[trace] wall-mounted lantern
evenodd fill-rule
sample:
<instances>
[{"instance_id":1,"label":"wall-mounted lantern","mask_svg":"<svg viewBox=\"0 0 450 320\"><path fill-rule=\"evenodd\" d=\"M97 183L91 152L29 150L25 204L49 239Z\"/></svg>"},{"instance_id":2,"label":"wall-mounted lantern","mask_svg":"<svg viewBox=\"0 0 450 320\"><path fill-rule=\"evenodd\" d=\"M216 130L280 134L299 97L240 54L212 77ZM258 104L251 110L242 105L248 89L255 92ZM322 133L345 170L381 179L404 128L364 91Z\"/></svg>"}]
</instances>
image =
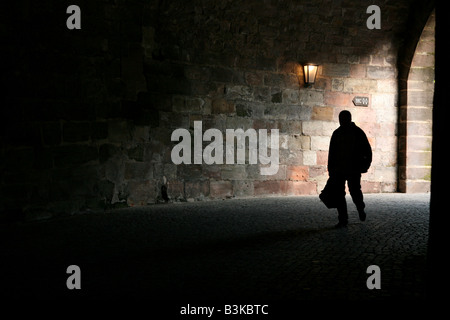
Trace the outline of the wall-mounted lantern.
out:
<instances>
[{"instance_id":1,"label":"wall-mounted lantern","mask_svg":"<svg viewBox=\"0 0 450 320\"><path fill-rule=\"evenodd\" d=\"M314 64L307 64L303 66L304 70L304 73L305 87L309 87L313 85L315 82L316 77L318 69L318 65Z\"/></svg>"}]
</instances>

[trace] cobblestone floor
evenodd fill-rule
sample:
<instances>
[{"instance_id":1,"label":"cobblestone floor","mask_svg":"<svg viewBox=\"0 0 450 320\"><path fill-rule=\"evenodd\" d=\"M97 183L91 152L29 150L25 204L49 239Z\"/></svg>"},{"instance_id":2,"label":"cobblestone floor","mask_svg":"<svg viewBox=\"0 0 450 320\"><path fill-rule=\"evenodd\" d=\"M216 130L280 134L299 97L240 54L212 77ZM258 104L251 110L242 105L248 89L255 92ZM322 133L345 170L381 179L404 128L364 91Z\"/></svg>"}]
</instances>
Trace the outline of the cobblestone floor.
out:
<instances>
[{"instance_id":1,"label":"cobblestone floor","mask_svg":"<svg viewBox=\"0 0 450 320\"><path fill-rule=\"evenodd\" d=\"M249 299L253 301L342 299L363 300L424 299L429 212L429 194L365 194L367 220L360 223L356 209L348 195L349 223L347 228L335 229L337 214L335 209L329 210L314 196L232 200L156 205L139 208L130 208L101 213L83 214L51 220L0 226L2 236L1 253L3 295L20 298L69 298L73 296L106 299L118 297L188 301L202 300ZM66 267L74 264L81 268L82 289L76 293L66 288ZM369 290L365 284L369 275L365 272L369 265L378 265L381 271L381 289Z\"/></svg>"}]
</instances>

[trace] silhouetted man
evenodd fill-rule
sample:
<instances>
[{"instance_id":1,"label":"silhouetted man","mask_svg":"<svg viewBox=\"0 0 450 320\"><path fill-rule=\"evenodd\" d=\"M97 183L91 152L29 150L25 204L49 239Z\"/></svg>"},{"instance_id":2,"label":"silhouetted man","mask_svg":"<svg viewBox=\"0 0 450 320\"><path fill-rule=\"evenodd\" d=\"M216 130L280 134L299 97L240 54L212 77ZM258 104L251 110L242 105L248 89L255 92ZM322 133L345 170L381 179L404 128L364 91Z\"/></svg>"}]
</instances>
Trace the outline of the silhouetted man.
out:
<instances>
[{"instance_id":1,"label":"silhouetted man","mask_svg":"<svg viewBox=\"0 0 450 320\"><path fill-rule=\"evenodd\" d=\"M344 109L339 115L340 127L333 132L330 142L328 162L329 183L336 194L338 204L337 206L339 223L335 227L345 227L348 222L347 204L345 197L345 183L347 180L351 197L357 208L360 220L365 222L366 214L364 210L365 206L361 189L361 173L365 173L369 169L372 159L372 150L364 131L358 127L352 122L351 113Z\"/></svg>"}]
</instances>

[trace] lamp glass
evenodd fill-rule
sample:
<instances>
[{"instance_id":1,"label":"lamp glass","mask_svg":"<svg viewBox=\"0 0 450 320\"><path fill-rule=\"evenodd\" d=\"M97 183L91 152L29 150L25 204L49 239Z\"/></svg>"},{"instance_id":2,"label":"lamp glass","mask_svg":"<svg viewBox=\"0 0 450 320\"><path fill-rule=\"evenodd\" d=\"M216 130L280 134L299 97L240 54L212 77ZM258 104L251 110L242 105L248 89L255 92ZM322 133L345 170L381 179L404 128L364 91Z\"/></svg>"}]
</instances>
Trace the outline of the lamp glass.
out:
<instances>
[{"instance_id":1,"label":"lamp glass","mask_svg":"<svg viewBox=\"0 0 450 320\"><path fill-rule=\"evenodd\" d=\"M309 64L304 66L304 70L305 82L307 84L313 84L315 81L316 76L318 68L318 65L313 65Z\"/></svg>"}]
</instances>

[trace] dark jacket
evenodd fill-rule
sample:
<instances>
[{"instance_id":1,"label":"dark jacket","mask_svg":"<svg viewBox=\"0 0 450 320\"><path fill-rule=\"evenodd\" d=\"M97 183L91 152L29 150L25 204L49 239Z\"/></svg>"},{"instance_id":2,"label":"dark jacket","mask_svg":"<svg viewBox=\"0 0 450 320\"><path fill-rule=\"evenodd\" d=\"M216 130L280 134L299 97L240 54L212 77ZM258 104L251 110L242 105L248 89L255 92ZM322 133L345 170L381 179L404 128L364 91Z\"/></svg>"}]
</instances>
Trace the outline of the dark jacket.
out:
<instances>
[{"instance_id":1,"label":"dark jacket","mask_svg":"<svg viewBox=\"0 0 450 320\"><path fill-rule=\"evenodd\" d=\"M330 142L328 161L328 170L330 175L336 173L340 174L359 173L366 173L370 166L372 161L372 151L366 135L363 130L356 126L354 122L347 125L342 125L333 132Z\"/></svg>"}]
</instances>

